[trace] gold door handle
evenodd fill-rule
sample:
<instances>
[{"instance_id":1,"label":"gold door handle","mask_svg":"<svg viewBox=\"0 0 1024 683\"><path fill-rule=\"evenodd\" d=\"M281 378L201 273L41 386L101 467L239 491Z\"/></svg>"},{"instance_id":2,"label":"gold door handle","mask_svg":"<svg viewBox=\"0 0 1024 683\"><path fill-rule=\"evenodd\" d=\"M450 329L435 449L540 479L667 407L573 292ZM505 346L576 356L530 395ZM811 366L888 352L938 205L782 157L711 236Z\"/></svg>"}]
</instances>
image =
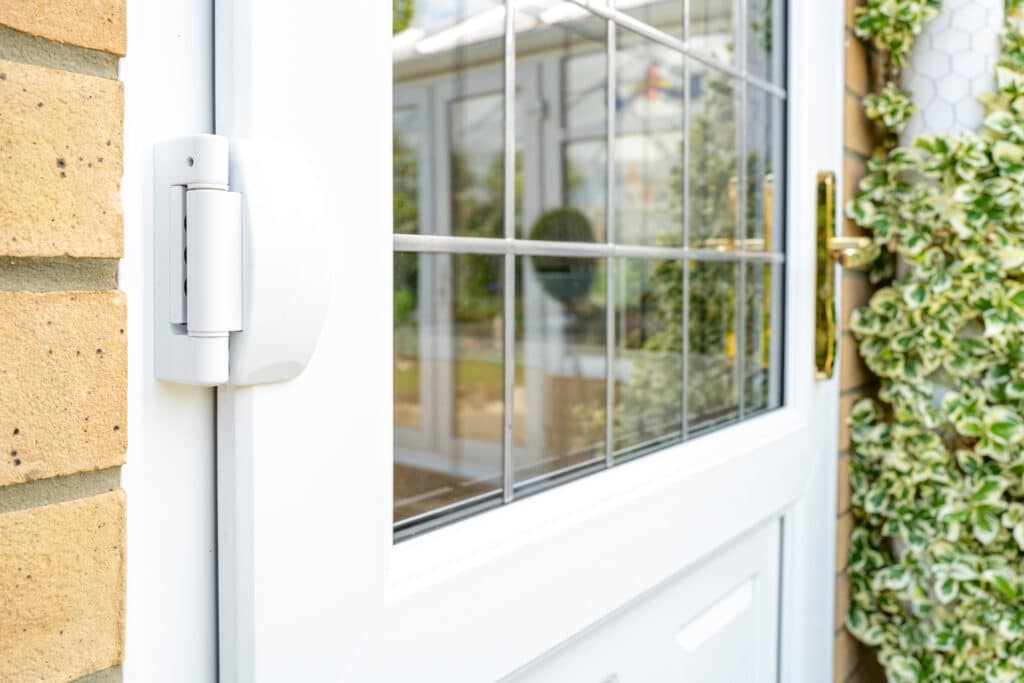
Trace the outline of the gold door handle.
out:
<instances>
[{"instance_id":1,"label":"gold door handle","mask_svg":"<svg viewBox=\"0 0 1024 683\"><path fill-rule=\"evenodd\" d=\"M818 380L827 380L833 376L836 356L836 345L834 263L829 247L835 231L835 174L829 170L817 173L816 242L815 300L815 375Z\"/></svg>"},{"instance_id":2,"label":"gold door handle","mask_svg":"<svg viewBox=\"0 0 1024 683\"><path fill-rule=\"evenodd\" d=\"M879 247L873 243L871 238L865 237L830 236L828 240L828 251L832 259L845 269L858 270L866 270L878 256L880 252Z\"/></svg>"},{"instance_id":3,"label":"gold door handle","mask_svg":"<svg viewBox=\"0 0 1024 683\"><path fill-rule=\"evenodd\" d=\"M866 269L878 256L879 248L867 237L843 237L835 235L836 219L836 181L834 172L824 171L817 174L817 212L816 224L817 232L815 302L815 375L818 380L830 380L834 373L837 350L837 322L835 280L835 268L837 264L848 269Z\"/></svg>"}]
</instances>

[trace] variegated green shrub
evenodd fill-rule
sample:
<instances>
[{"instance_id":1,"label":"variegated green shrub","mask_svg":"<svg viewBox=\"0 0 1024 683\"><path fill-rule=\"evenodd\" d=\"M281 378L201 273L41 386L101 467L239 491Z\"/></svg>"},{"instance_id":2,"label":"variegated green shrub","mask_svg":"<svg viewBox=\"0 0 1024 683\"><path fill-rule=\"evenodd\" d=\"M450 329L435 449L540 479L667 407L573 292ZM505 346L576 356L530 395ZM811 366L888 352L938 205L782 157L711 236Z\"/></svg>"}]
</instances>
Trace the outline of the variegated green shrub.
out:
<instances>
[{"instance_id":1,"label":"variegated green shrub","mask_svg":"<svg viewBox=\"0 0 1024 683\"><path fill-rule=\"evenodd\" d=\"M981 132L918 137L912 146L889 149L873 161L847 213L903 264L897 277L883 258L873 271L874 280L886 283L850 321L866 364L880 379L879 401L859 401L850 417L853 448L851 475L855 521L848 568L852 596L847 622L850 631L877 650L891 682L1024 682L1024 22L1014 18L1009 4L994 92L983 100L988 112ZM899 92L874 96L875 119L891 133L898 132L910 107ZM858 19L858 28L882 5L904 5L904 15L914 17L927 2L871 2ZM891 21L876 43L907 53L906 41L892 37Z\"/></svg>"},{"instance_id":2,"label":"variegated green shrub","mask_svg":"<svg viewBox=\"0 0 1024 683\"><path fill-rule=\"evenodd\" d=\"M858 36L870 40L877 49L888 55L896 66L903 63L924 23L935 16L941 8L941 0L868 0L855 11L855 31Z\"/></svg>"},{"instance_id":3,"label":"variegated green shrub","mask_svg":"<svg viewBox=\"0 0 1024 683\"><path fill-rule=\"evenodd\" d=\"M901 89L892 83L888 83L881 92L868 94L864 99L865 114L870 119L887 131L898 135L903 132L917 108L911 99L911 93Z\"/></svg>"}]
</instances>

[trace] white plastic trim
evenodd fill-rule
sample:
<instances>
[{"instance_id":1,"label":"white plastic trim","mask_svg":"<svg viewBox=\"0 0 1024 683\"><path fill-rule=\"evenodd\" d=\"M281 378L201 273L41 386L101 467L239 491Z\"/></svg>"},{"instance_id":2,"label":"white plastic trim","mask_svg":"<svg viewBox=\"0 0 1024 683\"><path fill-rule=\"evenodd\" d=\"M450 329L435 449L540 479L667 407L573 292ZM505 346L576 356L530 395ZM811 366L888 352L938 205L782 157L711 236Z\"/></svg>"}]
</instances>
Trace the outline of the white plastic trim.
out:
<instances>
[{"instance_id":1,"label":"white plastic trim","mask_svg":"<svg viewBox=\"0 0 1024 683\"><path fill-rule=\"evenodd\" d=\"M230 385L246 385L285 381L295 378L306 367L320 337L329 303L331 252L325 248L326 212L323 206L323 191L304 159L294 148L265 140L258 142L239 140L231 143L231 187L243 196L242 221L242 331L232 335L230 345Z\"/></svg>"}]
</instances>

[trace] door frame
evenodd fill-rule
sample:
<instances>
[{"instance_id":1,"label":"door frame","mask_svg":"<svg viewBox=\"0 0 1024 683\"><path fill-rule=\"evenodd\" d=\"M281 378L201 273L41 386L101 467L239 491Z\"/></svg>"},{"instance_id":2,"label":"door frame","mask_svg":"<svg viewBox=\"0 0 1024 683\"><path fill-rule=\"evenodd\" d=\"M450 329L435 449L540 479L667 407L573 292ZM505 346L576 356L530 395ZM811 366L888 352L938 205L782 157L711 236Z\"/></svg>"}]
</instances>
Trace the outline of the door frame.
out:
<instances>
[{"instance_id":1,"label":"door frame","mask_svg":"<svg viewBox=\"0 0 1024 683\"><path fill-rule=\"evenodd\" d=\"M841 169L842 91L842 5L811 0L790 0L786 291L785 406L776 411L400 544L391 543L390 497L382 501L382 482L391 483L391 417L388 410L391 387L390 321L379 312L390 308L392 242L390 231L366 228L391 225L390 7L368 2L356 18L339 4L310 0L218 0L216 20L217 132L228 136L287 139L303 150L329 188L329 213L337 218L328 247L337 258L333 306L320 344L305 374L287 384L218 390L221 675L223 680L335 680L375 671L395 649L379 650L397 622L429 633L438 605L451 603L492 614L491 644L462 676L485 681L513 671L567 638L753 527L752 520L781 518L784 532L779 677L786 682L819 683L832 675L837 386L813 381L814 178L818 169ZM624 569L614 549L594 542L595 535L634 534L639 527L647 532L633 548L651 561L639 572ZM532 588L528 599L499 589L497 563L516 566L516 577ZM703 512L709 500L732 500L739 494L744 502L709 520ZM402 658L417 668L425 645L403 640ZM656 528L636 526L654 510L667 521ZM572 610L536 609L556 602ZM543 564L535 558L539 546L547 552ZM319 65L340 64L349 68L322 70ZM683 530L669 520L692 520Z\"/></svg>"},{"instance_id":2,"label":"door frame","mask_svg":"<svg viewBox=\"0 0 1024 683\"><path fill-rule=\"evenodd\" d=\"M121 481L127 495L126 651L122 669L125 681L161 682L218 680L215 442L215 397L213 389L170 384L157 380L154 373L153 192L153 150L155 142L180 136L213 132L213 0L184 0L168 3L128 0L128 55L120 61L119 75L125 87L123 192L125 253L118 268L118 284L127 297L128 372L127 377L129 446Z\"/></svg>"}]
</instances>

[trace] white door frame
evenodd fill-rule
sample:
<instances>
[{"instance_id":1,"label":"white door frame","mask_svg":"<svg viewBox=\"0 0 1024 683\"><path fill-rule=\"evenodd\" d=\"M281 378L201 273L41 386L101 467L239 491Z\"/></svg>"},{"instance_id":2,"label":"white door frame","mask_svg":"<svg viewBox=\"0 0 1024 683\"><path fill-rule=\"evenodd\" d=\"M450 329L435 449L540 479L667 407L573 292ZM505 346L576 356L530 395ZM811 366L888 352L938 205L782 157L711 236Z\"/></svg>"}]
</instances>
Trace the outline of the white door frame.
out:
<instances>
[{"instance_id":1,"label":"white door frame","mask_svg":"<svg viewBox=\"0 0 1024 683\"><path fill-rule=\"evenodd\" d=\"M213 132L213 0L177 0L173 2L128 1L128 56L120 62L120 76L125 85L124 172L122 191L124 213L125 249L117 280L127 297L128 383L128 453L121 480L127 494L127 614L124 680L149 683L217 681L216 505L215 500L215 399L213 390L165 383L155 379L153 359L153 147L156 142L174 137Z\"/></svg>"},{"instance_id":2,"label":"white door frame","mask_svg":"<svg viewBox=\"0 0 1024 683\"><path fill-rule=\"evenodd\" d=\"M787 226L801 220L808 228L796 236L790 231L787 236L787 302L786 345L800 344L800 356L792 357L788 348L784 351L787 396L804 405L816 426L807 433L814 441L809 446L812 453L799 501L789 509L784 522L780 683L826 681L833 677L834 600L838 455L838 378L823 383L810 380L815 326L815 254L817 247L814 233L815 179L812 174L821 169L834 170L842 188L842 143L844 116L843 44L846 7L841 1L790 0L788 74L790 101L787 129L788 167L800 169L800 176L788 173ZM836 202L837 225L842 225L840 202ZM805 386L806 396L792 396ZM800 380L791 384L794 372ZM816 144L820 135L826 144Z\"/></svg>"},{"instance_id":3,"label":"white door frame","mask_svg":"<svg viewBox=\"0 0 1024 683\"><path fill-rule=\"evenodd\" d=\"M217 4L217 132L229 136L286 140L303 151L323 182L333 223L327 248L336 260L333 305L319 346L305 374L287 384L221 390L218 395L221 674L224 681L369 680L382 673L422 672L430 639L402 639L398 628L421 633L455 632L474 610L489 617L487 641L469 662L452 662L446 680L492 680L517 668L751 528L753 520L781 517L784 533L780 681L818 683L831 677L837 384L813 381L815 172L841 168L843 6L838 2L790 0L787 289L784 408L395 546L391 543L391 346L390 302L392 245L390 213L391 157L390 8L384 3L324 3L319 0L219 0ZM631 550L646 558L641 572L623 565L615 547L587 542L588 537L635 535L644 533ZM706 515L708 496L730 502L717 517ZM529 594L507 590L512 576ZM665 523L637 527L653 518Z\"/></svg>"}]
</instances>

